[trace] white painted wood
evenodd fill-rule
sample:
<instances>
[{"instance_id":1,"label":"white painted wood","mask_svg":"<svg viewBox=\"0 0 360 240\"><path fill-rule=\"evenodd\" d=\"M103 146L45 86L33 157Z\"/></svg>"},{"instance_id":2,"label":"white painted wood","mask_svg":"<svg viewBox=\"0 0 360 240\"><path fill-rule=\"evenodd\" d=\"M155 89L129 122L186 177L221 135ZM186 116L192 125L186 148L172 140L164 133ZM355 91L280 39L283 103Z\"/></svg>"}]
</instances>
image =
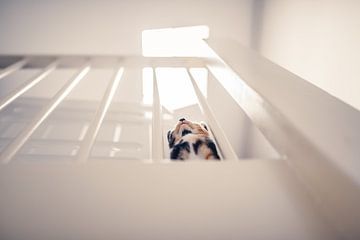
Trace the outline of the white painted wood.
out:
<instances>
[{"instance_id":1,"label":"white painted wood","mask_svg":"<svg viewBox=\"0 0 360 240\"><path fill-rule=\"evenodd\" d=\"M119 84L124 71L123 66L117 69L113 78L105 92L100 104L99 108L98 108L94 118L81 144L78 154L78 161L85 162L88 160L91 150L96 139L98 133L103 121L112 101Z\"/></svg>"},{"instance_id":2,"label":"white painted wood","mask_svg":"<svg viewBox=\"0 0 360 240\"><path fill-rule=\"evenodd\" d=\"M299 176L306 184L330 221L343 236L355 239L360 237L360 210L359 206L360 198L360 164L359 160L360 152L360 112L313 85L251 51L232 41L218 40L210 40L209 45L215 50L209 49L209 56L207 66L211 72L244 110L282 156L286 157Z\"/></svg>"},{"instance_id":3,"label":"white painted wood","mask_svg":"<svg viewBox=\"0 0 360 240\"><path fill-rule=\"evenodd\" d=\"M146 164L142 162L120 161L98 161L93 160L85 164L72 164L68 162L36 162L26 163L14 161L12 164L0 166L0 225L2 239L48 240L58 237L65 239L91 239L95 240L106 239L152 239L160 240L177 239L181 240L198 239L214 240L225 239L253 239L330 240L339 238L326 223L319 213L317 207L307 193L304 187L292 173L286 162L257 160L232 162L227 161L217 162L179 162Z\"/></svg>"},{"instance_id":4,"label":"white painted wood","mask_svg":"<svg viewBox=\"0 0 360 240\"><path fill-rule=\"evenodd\" d=\"M19 86L2 99L0 101L0 111L5 108L5 107L16 99L23 94L29 90L45 78L53 71L55 70L58 65L58 60L56 60L51 63L40 73L35 77L27 81Z\"/></svg>"},{"instance_id":5,"label":"white painted wood","mask_svg":"<svg viewBox=\"0 0 360 240\"><path fill-rule=\"evenodd\" d=\"M20 60L9 66L4 69L0 70L0 80L5 77L16 71L20 69L26 64L27 64L29 60L28 58L24 58Z\"/></svg>"},{"instance_id":6,"label":"white painted wood","mask_svg":"<svg viewBox=\"0 0 360 240\"><path fill-rule=\"evenodd\" d=\"M227 160L236 161L237 159L238 161L237 156L225 134L223 130L219 124L214 116L210 107L207 102L207 101L201 92L200 88L188 69L186 69L194 89L196 95L198 100L199 105L210 126L211 130L214 134L216 141L221 153L222 157L223 157Z\"/></svg>"},{"instance_id":7,"label":"white painted wood","mask_svg":"<svg viewBox=\"0 0 360 240\"><path fill-rule=\"evenodd\" d=\"M49 239L54 237L84 239L142 239L146 238L155 239L205 239L337 239L344 236L357 237L358 189L346 179L336 167L329 168L328 156L319 151L316 144L304 137L283 112L277 95L268 93L281 87L277 82L273 88L259 79L284 79L283 70L272 64L261 65L264 59L254 60L255 54L245 54L234 47L229 63L233 63L243 80L236 76L232 79L219 75L219 69L228 71L227 64L213 54L212 59L206 59L209 70L230 93L284 157L287 161L268 161L262 160L182 163L164 163L162 153L161 108L155 72L153 82L154 99L151 156L154 164L146 164L149 159L115 159L99 157L84 164L74 164L72 158L53 155L55 162L50 162L47 155L25 156L0 167L0 221L1 237L5 239ZM40 125L53 111L89 70L85 65L81 72L61 90L51 102L0 155L2 161L9 162L22 146ZM212 116L212 112L193 77L189 75L205 114ZM81 117L86 120L87 110L96 110L87 104L82 113L75 113L77 108L68 106L61 113L75 109L73 118ZM101 116L109 101L108 97L94 125L91 136L96 136L96 127L104 124ZM286 97L277 92L289 104L295 104L294 98L298 89L283 83L294 96ZM135 58L126 64L153 66L148 59L138 64ZM79 139L69 141L65 140L53 141L59 143L79 144ZM307 106L297 107L296 112L307 114ZM324 204L328 218L323 218L322 206L316 203ZM128 105L127 110L136 112L134 105ZM186 62L174 62L179 66L190 65ZM236 156L228 158L229 154L224 154L226 159L237 160ZM113 142L106 140L100 144L109 145ZM207 119L213 130L216 125ZM238 125L229 118L229 124ZM334 214L339 214L339 219L334 219ZM285 74L292 81L294 76ZM312 190L312 195L308 195L308 188ZM253 90L252 78L256 84ZM243 65L237 66L238 60ZM346 214L350 219L343 219ZM43 139L36 142L47 142ZM316 90L305 88L311 92Z\"/></svg>"},{"instance_id":8,"label":"white painted wood","mask_svg":"<svg viewBox=\"0 0 360 240\"><path fill-rule=\"evenodd\" d=\"M55 109L62 101L73 89L83 78L90 70L90 63L86 63L76 75L66 83L50 101L36 116L26 127L0 154L0 158L3 163L9 163L13 157L29 138L40 125Z\"/></svg>"},{"instance_id":9,"label":"white painted wood","mask_svg":"<svg viewBox=\"0 0 360 240\"><path fill-rule=\"evenodd\" d=\"M162 132L163 134L162 127L162 112L159 94L158 85L156 75L156 70L157 69L153 68L153 102L152 123L152 137L151 141L152 149L152 161L157 162L161 161L163 158L163 143Z\"/></svg>"}]
</instances>

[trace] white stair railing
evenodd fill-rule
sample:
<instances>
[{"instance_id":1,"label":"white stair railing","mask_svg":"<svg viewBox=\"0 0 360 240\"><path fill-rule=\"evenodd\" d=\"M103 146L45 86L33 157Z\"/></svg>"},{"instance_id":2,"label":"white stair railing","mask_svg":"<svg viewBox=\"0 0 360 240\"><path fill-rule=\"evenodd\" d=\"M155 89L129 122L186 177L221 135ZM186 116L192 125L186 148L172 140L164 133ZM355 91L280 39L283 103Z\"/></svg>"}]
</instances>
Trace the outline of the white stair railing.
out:
<instances>
[{"instance_id":1,"label":"white stair railing","mask_svg":"<svg viewBox=\"0 0 360 240\"><path fill-rule=\"evenodd\" d=\"M31 136L35 131L46 119L56 108L83 78L90 70L90 63L86 63L75 76L62 87L58 92L50 101L36 116L17 137L1 152L0 157L3 163L9 163L15 155Z\"/></svg>"},{"instance_id":2,"label":"white stair railing","mask_svg":"<svg viewBox=\"0 0 360 240\"><path fill-rule=\"evenodd\" d=\"M209 55L201 59L190 58L179 60L159 58L150 59L141 57L127 59L129 63L142 67L151 66L153 70L153 93L151 151L151 161L160 162L163 158L163 131L162 126L163 116L155 68L161 66L172 66L189 68L189 66L206 66L211 74L227 91L282 156L296 172L301 180L308 188L329 220L342 235L351 237L359 236L360 209L358 207L360 200L360 157L360 112L293 74L234 42L212 40L203 44ZM26 126L0 153L1 162L6 164L11 163L14 157L44 121L48 118L85 76L90 71L91 61L89 60L82 66L77 74L64 85ZM117 66L115 75L104 93L98 109L82 142L76 158L81 162L86 162L89 158L100 129L109 110L116 90L119 86L121 77L126 68ZM236 154L191 73L187 70L199 104L212 129L224 159L238 160ZM20 85L0 101L0 111L4 111L7 106L24 94L58 68L58 59L43 69L40 74ZM26 57L0 71L0 80L19 70L31 60Z\"/></svg>"},{"instance_id":3,"label":"white stair railing","mask_svg":"<svg viewBox=\"0 0 360 240\"><path fill-rule=\"evenodd\" d=\"M345 236L359 236L360 209L359 206L360 200L360 112L303 79L282 68L247 48L243 47L237 42L213 39L204 44L209 54L206 65L212 75L215 76L233 98L276 149L288 162L311 191L321 207L334 225Z\"/></svg>"},{"instance_id":4,"label":"white stair railing","mask_svg":"<svg viewBox=\"0 0 360 240\"><path fill-rule=\"evenodd\" d=\"M84 139L81 144L78 154L78 161L82 162L86 162L88 160L89 156L103 121L112 101L119 84L124 71L124 67L120 67L117 69L113 78L105 92L100 104L99 108L98 108L94 118L86 134Z\"/></svg>"}]
</instances>

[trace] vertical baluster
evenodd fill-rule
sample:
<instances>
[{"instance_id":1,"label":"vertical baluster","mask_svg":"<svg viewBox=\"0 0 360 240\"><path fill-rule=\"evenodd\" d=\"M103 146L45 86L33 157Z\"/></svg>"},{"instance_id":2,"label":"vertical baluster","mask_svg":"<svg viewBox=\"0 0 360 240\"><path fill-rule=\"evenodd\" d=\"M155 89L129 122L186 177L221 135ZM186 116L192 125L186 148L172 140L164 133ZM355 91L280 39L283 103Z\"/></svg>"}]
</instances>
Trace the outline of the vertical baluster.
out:
<instances>
[{"instance_id":1,"label":"vertical baluster","mask_svg":"<svg viewBox=\"0 0 360 240\"><path fill-rule=\"evenodd\" d=\"M119 67L116 71L113 78L109 84L106 90L92 122L90 125L89 129L86 134L84 139L81 144L77 159L82 162L86 162L90 156L91 150L98 134L100 128L114 96L119 84L124 71L124 67Z\"/></svg>"},{"instance_id":2,"label":"vertical baluster","mask_svg":"<svg viewBox=\"0 0 360 240\"><path fill-rule=\"evenodd\" d=\"M27 64L29 60L28 58L23 58L25 59L22 59L9 66L4 69L0 70L0 79L1 79L7 76L21 68L26 64Z\"/></svg>"},{"instance_id":3,"label":"vertical baluster","mask_svg":"<svg viewBox=\"0 0 360 240\"><path fill-rule=\"evenodd\" d=\"M153 104L152 125L152 159L157 162L161 161L163 157L163 149L162 128L162 113L158 87L155 68L153 68Z\"/></svg>"},{"instance_id":4,"label":"vertical baluster","mask_svg":"<svg viewBox=\"0 0 360 240\"><path fill-rule=\"evenodd\" d=\"M61 88L50 101L36 116L25 128L4 150L1 154L0 158L3 163L7 163L11 161L11 160L20 149L31 136L35 131L46 119L65 98L83 78L90 70L90 64L91 63L87 62L76 75Z\"/></svg>"},{"instance_id":5,"label":"vertical baluster","mask_svg":"<svg viewBox=\"0 0 360 240\"><path fill-rule=\"evenodd\" d=\"M194 89L196 95L198 100L199 105L208 122L211 127L211 131L215 134L217 144L224 158L235 161L238 159L236 154L231 145L225 134L223 129L221 128L208 104L206 99L203 95L197 83L188 69L186 69Z\"/></svg>"},{"instance_id":6,"label":"vertical baluster","mask_svg":"<svg viewBox=\"0 0 360 240\"><path fill-rule=\"evenodd\" d=\"M58 64L58 60L55 60L46 67L43 71L33 78L32 78L19 86L6 96L2 99L0 101L0 111L6 107L9 104L15 100L20 96L29 90L45 78L53 71L55 70Z\"/></svg>"}]
</instances>

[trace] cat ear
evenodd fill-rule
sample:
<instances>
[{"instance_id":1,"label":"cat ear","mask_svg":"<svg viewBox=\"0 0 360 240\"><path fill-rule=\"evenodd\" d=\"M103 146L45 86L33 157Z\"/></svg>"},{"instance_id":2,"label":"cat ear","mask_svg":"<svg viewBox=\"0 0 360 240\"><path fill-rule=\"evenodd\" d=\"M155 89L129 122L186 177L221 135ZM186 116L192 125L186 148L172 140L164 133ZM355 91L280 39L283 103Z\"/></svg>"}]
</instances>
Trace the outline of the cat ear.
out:
<instances>
[{"instance_id":1,"label":"cat ear","mask_svg":"<svg viewBox=\"0 0 360 240\"><path fill-rule=\"evenodd\" d=\"M206 123L205 122L201 122L200 124L207 132L208 130L208 128Z\"/></svg>"},{"instance_id":2,"label":"cat ear","mask_svg":"<svg viewBox=\"0 0 360 240\"><path fill-rule=\"evenodd\" d=\"M170 129L167 134L168 144L169 142L169 148L172 148L174 144L175 140L175 139L172 134L172 132Z\"/></svg>"}]
</instances>

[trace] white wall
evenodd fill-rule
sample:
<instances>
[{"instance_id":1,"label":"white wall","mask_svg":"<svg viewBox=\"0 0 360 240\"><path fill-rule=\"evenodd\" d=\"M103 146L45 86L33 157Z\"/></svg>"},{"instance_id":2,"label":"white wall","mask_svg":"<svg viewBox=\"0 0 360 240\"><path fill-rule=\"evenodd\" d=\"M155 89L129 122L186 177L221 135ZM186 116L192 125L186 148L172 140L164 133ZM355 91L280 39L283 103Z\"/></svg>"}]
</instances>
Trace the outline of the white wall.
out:
<instances>
[{"instance_id":1,"label":"white wall","mask_svg":"<svg viewBox=\"0 0 360 240\"><path fill-rule=\"evenodd\" d=\"M307 0L303 1L293 0L259 0L255 1L253 35L252 46L266 57L294 73L318 86L356 108L360 110L360 13L360 1L354 0L339 1L335 0L317 0L313 1Z\"/></svg>"},{"instance_id":2,"label":"white wall","mask_svg":"<svg viewBox=\"0 0 360 240\"><path fill-rule=\"evenodd\" d=\"M268 58L357 108L360 109L360 82L357 78L360 74L359 60L360 46L360 2L356 0L317 0L313 1L281 0L226 0L222 1L200 0L196 1L184 0L168 1L164 0L102 1L93 0L87 1L72 1L68 0L58 1L37 0L33 1L17 0L0 0L0 54L141 54L141 31L145 29L206 24L210 27L211 37L232 38L246 45L251 45Z\"/></svg>"},{"instance_id":3,"label":"white wall","mask_svg":"<svg viewBox=\"0 0 360 240\"><path fill-rule=\"evenodd\" d=\"M249 37L251 14L252 0L225 0L221 1L201 0L194 1L190 0L159 0L105 1L91 0L87 1L73 0L52 1L42 0L29 1L23 0L0 0L0 54L22 54L26 53L41 54L141 54L141 32L146 29L199 25L209 25L212 36L221 36L227 38L233 38L247 45L249 41Z\"/></svg>"}]
</instances>

